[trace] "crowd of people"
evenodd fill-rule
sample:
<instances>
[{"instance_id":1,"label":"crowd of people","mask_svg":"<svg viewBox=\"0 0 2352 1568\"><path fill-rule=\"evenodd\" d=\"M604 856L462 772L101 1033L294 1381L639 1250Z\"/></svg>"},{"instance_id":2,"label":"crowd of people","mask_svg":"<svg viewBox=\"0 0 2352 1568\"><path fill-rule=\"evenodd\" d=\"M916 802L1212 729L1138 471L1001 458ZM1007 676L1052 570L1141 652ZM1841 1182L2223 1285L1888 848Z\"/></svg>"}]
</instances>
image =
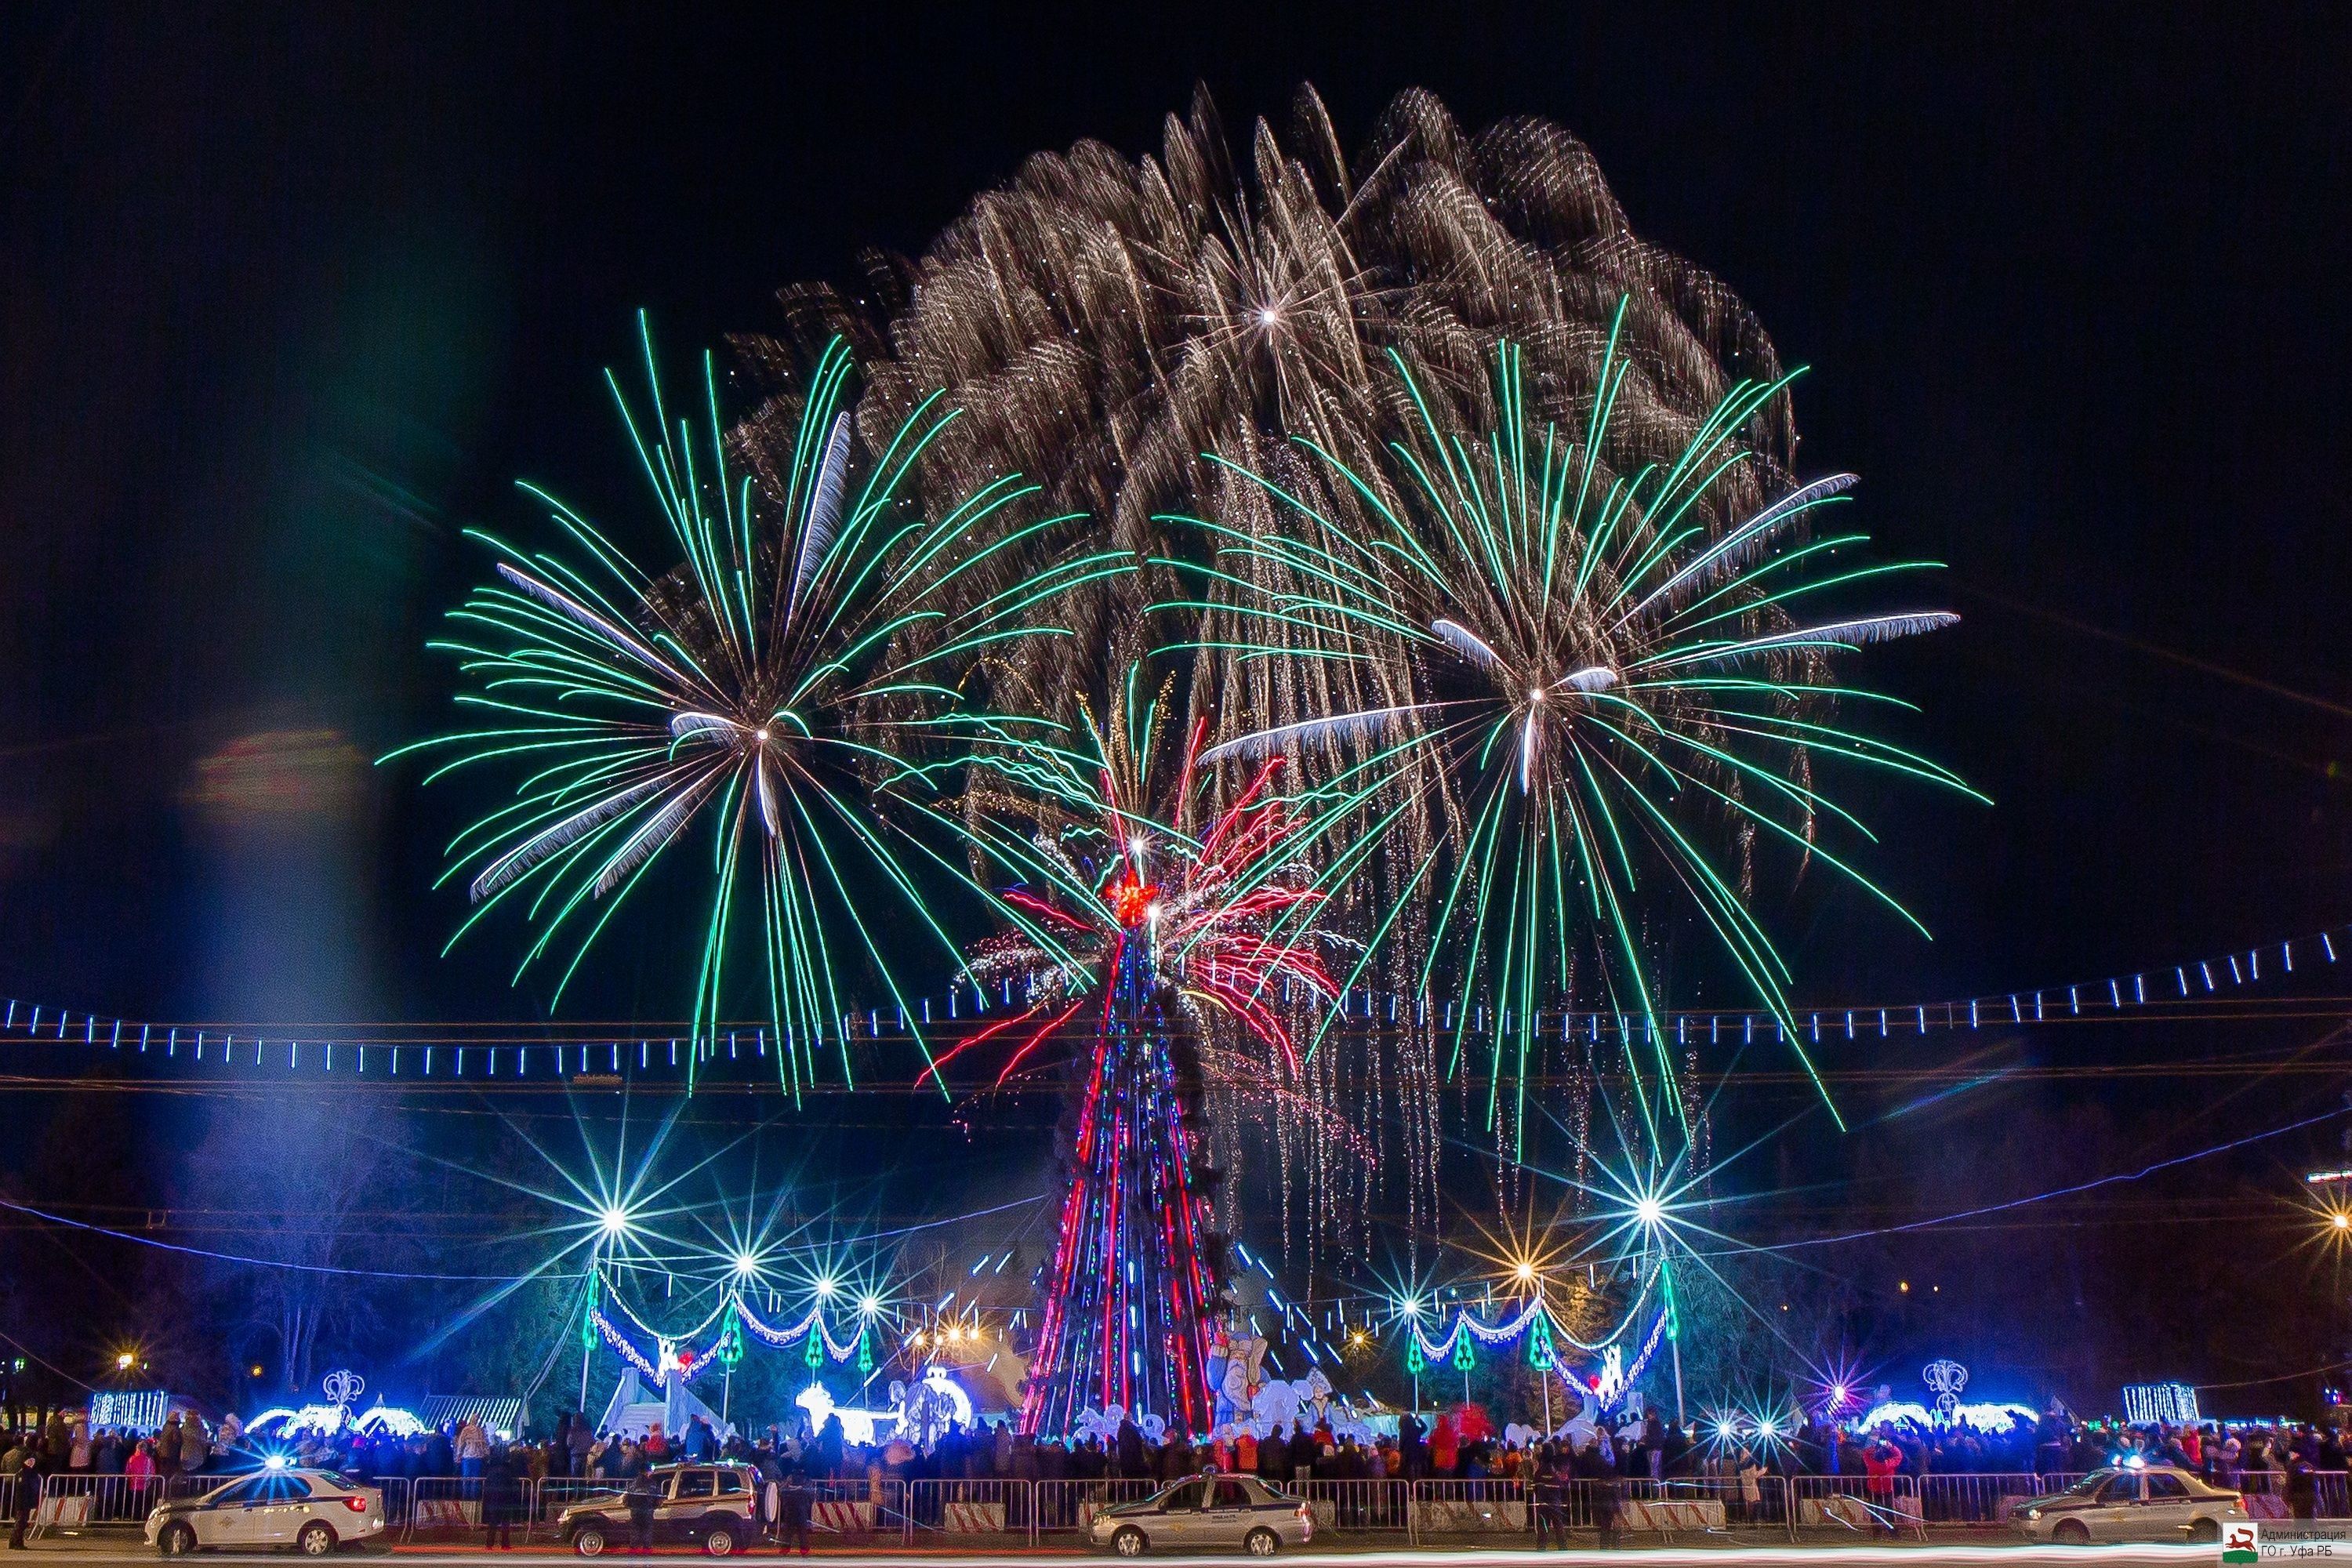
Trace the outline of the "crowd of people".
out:
<instances>
[{"instance_id":1,"label":"crowd of people","mask_svg":"<svg viewBox=\"0 0 2352 1568\"><path fill-rule=\"evenodd\" d=\"M564 1412L543 1437L503 1436L471 1420L406 1436L350 1428L288 1434L270 1446L299 1465L332 1468L363 1482L458 1478L495 1544L522 1512L525 1483L562 1479L624 1489L656 1468L678 1461L741 1463L797 1495L805 1482L847 1484L945 1479L1171 1481L1206 1470L1255 1474L1277 1486L1301 1481L1502 1479L1525 1486L1537 1531L1566 1521L1563 1499L1581 1499L1579 1521L1610 1532L1624 1480L1687 1481L1703 1487L1736 1517L1759 1509L1767 1478L1828 1475L1852 1477L1864 1494L1890 1492L1900 1477L2005 1474L2075 1475L2128 1461L2176 1465L2222 1487L2278 1493L2297 1514L2314 1510L2321 1475L2347 1469L2347 1440L2341 1426L2283 1422L2128 1425L2081 1420L2061 1411L1998 1426L1895 1421L1870 1427L1814 1418L1784 1434L1748 1421L1695 1427L1651 1413L1615 1426L1577 1423L1554 1436L1507 1440L1473 1407L1424 1419L1407 1412L1377 1436L1303 1419L1262 1438L1231 1427L1198 1440L1178 1429L1155 1441L1131 1421L1108 1437L1044 1438L1015 1431L1007 1418L948 1427L928 1442L850 1443L837 1415L812 1432L803 1424L722 1436L698 1415L677 1435L602 1433L579 1412ZM99 1426L61 1413L7 1438L0 1477L121 1476L129 1506L180 1477L233 1473L258 1462L233 1415L215 1429L177 1410L152 1433ZM17 1540L33 1489L19 1484Z\"/></svg>"}]
</instances>

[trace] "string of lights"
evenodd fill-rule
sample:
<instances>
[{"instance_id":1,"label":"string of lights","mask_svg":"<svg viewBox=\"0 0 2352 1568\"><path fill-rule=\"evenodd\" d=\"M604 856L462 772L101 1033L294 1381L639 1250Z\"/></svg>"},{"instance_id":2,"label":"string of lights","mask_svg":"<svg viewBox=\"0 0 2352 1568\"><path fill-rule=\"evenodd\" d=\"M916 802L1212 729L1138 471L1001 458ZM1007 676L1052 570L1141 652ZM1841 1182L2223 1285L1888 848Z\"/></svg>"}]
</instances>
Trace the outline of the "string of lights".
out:
<instances>
[{"instance_id":1,"label":"string of lights","mask_svg":"<svg viewBox=\"0 0 2352 1568\"><path fill-rule=\"evenodd\" d=\"M771 1061L771 1041L764 1025L713 1031L698 1046L691 1034L623 1039L602 1028L594 1038L527 1037L508 1023L299 1025L164 1024L7 998L0 1003L0 1041L77 1045L148 1062L315 1072L341 1079L460 1079L494 1084L657 1074ZM1797 1011L1795 1037L1811 1045L2133 1016L2203 1021L2255 988L2338 963L2337 935L2352 943L2352 927L2336 926L2305 936L2089 981L1958 999ZM1537 1032L1591 1042L1721 1046L1788 1042L1790 1025L1763 1011L1659 1009L1650 1015L1592 1011L1547 1012L1536 1018ZM982 1022L1017 1000L1012 981L998 998L967 984L907 1006L842 1016L844 1037L907 1044L944 1025ZM1507 1012L1357 988L1333 1004L1336 1017L1362 1026L1512 1033L1520 1022ZM2323 1016L2339 999L2279 995L2268 1006L2313 1002Z\"/></svg>"}]
</instances>

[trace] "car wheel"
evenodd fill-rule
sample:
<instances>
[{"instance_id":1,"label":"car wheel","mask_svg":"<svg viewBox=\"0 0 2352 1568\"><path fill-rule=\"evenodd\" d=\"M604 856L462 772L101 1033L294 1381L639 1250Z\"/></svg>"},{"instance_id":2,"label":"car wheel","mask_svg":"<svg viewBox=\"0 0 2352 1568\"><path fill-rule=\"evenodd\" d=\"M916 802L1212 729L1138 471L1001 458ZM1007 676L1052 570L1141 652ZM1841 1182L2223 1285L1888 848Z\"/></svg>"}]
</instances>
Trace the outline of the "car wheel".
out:
<instances>
[{"instance_id":1,"label":"car wheel","mask_svg":"<svg viewBox=\"0 0 2352 1568\"><path fill-rule=\"evenodd\" d=\"M2217 1543L2221 1537L2220 1522L2210 1518L2201 1517L2192 1521L2188 1527L2187 1539L2193 1543Z\"/></svg>"},{"instance_id":2,"label":"car wheel","mask_svg":"<svg viewBox=\"0 0 2352 1568\"><path fill-rule=\"evenodd\" d=\"M599 1556L604 1552L607 1542L604 1529L594 1526L588 1526L576 1530L572 1542L575 1552L584 1557Z\"/></svg>"},{"instance_id":3,"label":"car wheel","mask_svg":"<svg viewBox=\"0 0 2352 1568\"><path fill-rule=\"evenodd\" d=\"M1276 1554L1280 1545L1279 1538L1273 1531L1262 1528L1250 1531L1244 1540L1244 1549L1250 1556L1269 1557Z\"/></svg>"},{"instance_id":4,"label":"car wheel","mask_svg":"<svg viewBox=\"0 0 2352 1568\"><path fill-rule=\"evenodd\" d=\"M1123 1527L1115 1533L1111 1543L1114 1551L1122 1557L1133 1558L1142 1556L1148 1548L1148 1541L1140 1530L1131 1525Z\"/></svg>"},{"instance_id":5,"label":"car wheel","mask_svg":"<svg viewBox=\"0 0 2352 1568\"><path fill-rule=\"evenodd\" d=\"M163 1527L158 1536L158 1552L162 1556L173 1557L193 1554L197 1549L197 1539L193 1527L184 1521L173 1521Z\"/></svg>"},{"instance_id":6,"label":"car wheel","mask_svg":"<svg viewBox=\"0 0 2352 1568\"><path fill-rule=\"evenodd\" d=\"M337 1537L332 1528L322 1521L314 1521L304 1525L299 1532L296 1542L298 1548L303 1554L316 1557L331 1554L337 1546Z\"/></svg>"},{"instance_id":7,"label":"car wheel","mask_svg":"<svg viewBox=\"0 0 2352 1568\"><path fill-rule=\"evenodd\" d=\"M707 1552L713 1556L724 1556L731 1554L736 1545L734 1534L730 1529L723 1526L709 1530L705 1536L704 1546Z\"/></svg>"},{"instance_id":8,"label":"car wheel","mask_svg":"<svg viewBox=\"0 0 2352 1568\"><path fill-rule=\"evenodd\" d=\"M2091 1540L2087 1527L2080 1521L2069 1520L2059 1522L2053 1529L2053 1540L2059 1543L2068 1545L2087 1545Z\"/></svg>"}]
</instances>

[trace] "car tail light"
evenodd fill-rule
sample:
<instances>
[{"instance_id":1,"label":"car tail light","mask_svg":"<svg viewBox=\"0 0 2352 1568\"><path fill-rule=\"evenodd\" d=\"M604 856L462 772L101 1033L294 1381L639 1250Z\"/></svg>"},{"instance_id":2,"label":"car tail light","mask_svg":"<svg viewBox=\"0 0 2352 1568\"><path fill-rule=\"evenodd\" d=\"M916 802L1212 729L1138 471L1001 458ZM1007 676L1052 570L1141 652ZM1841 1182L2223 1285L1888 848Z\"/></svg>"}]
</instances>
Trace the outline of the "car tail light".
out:
<instances>
[{"instance_id":1,"label":"car tail light","mask_svg":"<svg viewBox=\"0 0 2352 1568\"><path fill-rule=\"evenodd\" d=\"M1297 1517L1302 1524L1311 1522L1312 1514L1310 1505L1302 1502L1297 1510Z\"/></svg>"},{"instance_id":2,"label":"car tail light","mask_svg":"<svg viewBox=\"0 0 2352 1568\"><path fill-rule=\"evenodd\" d=\"M369 1505L366 1499L358 1495L345 1495L340 1499L344 1507L356 1514L365 1514Z\"/></svg>"}]
</instances>

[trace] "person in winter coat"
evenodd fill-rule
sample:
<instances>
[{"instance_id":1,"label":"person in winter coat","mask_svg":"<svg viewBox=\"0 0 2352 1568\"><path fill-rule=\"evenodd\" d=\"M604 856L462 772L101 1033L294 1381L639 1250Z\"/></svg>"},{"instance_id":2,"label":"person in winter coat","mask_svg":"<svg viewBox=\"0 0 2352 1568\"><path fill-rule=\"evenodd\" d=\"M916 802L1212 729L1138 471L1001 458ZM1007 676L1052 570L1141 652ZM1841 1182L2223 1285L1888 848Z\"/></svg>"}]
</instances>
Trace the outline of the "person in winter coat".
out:
<instances>
[{"instance_id":1,"label":"person in winter coat","mask_svg":"<svg viewBox=\"0 0 2352 1568\"><path fill-rule=\"evenodd\" d=\"M482 1462L479 1515L484 1531L485 1550L511 1549L511 1525L520 1510L521 1490L508 1450L502 1447L487 1453Z\"/></svg>"},{"instance_id":2,"label":"person in winter coat","mask_svg":"<svg viewBox=\"0 0 2352 1568\"><path fill-rule=\"evenodd\" d=\"M1450 1477L1454 1475L1460 1454L1459 1435L1453 1415L1440 1415L1430 1441L1430 1458L1433 1474L1440 1477Z\"/></svg>"},{"instance_id":3,"label":"person in winter coat","mask_svg":"<svg viewBox=\"0 0 2352 1568\"><path fill-rule=\"evenodd\" d=\"M1765 1472L1752 1450L1743 1447L1737 1463L1738 1494L1741 1520L1752 1525L1760 1521L1761 1483Z\"/></svg>"},{"instance_id":4,"label":"person in winter coat","mask_svg":"<svg viewBox=\"0 0 2352 1568\"><path fill-rule=\"evenodd\" d=\"M483 1475L489 1451L488 1437L479 1423L469 1417L458 1428L452 1446L461 1476L470 1479Z\"/></svg>"},{"instance_id":5,"label":"person in winter coat","mask_svg":"<svg viewBox=\"0 0 2352 1568\"><path fill-rule=\"evenodd\" d=\"M13 1472L16 1477L15 1516L8 1546L13 1550L25 1550L26 1532L35 1516L41 1480L43 1463L38 1450L28 1443L17 1452L17 1465Z\"/></svg>"},{"instance_id":6,"label":"person in winter coat","mask_svg":"<svg viewBox=\"0 0 2352 1568\"><path fill-rule=\"evenodd\" d=\"M789 1553L796 1543L801 1556L810 1554L810 1527L814 1496L800 1472L795 1470L789 1474L778 1491L776 1509L780 1555Z\"/></svg>"},{"instance_id":7,"label":"person in winter coat","mask_svg":"<svg viewBox=\"0 0 2352 1568\"><path fill-rule=\"evenodd\" d=\"M1131 1419L1122 1419L1117 1434L1117 1460L1118 1475L1129 1478L1148 1477L1150 1473L1143 1449L1142 1436L1139 1429Z\"/></svg>"},{"instance_id":8,"label":"person in winter coat","mask_svg":"<svg viewBox=\"0 0 2352 1568\"><path fill-rule=\"evenodd\" d=\"M2318 1475L2312 1460L2303 1453L2297 1451L2287 1459L2284 1485L2285 1499L2291 1518L2299 1521L2316 1519Z\"/></svg>"},{"instance_id":9,"label":"person in winter coat","mask_svg":"<svg viewBox=\"0 0 2352 1568\"><path fill-rule=\"evenodd\" d=\"M1889 1535L1895 1533L1894 1506L1895 1477L1902 1469L1903 1459L1900 1450L1892 1443L1882 1438L1864 1452L1864 1462L1866 1477L1864 1484L1871 1511L1877 1526Z\"/></svg>"},{"instance_id":10,"label":"person in winter coat","mask_svg":"<svg viewBox=\"0 0 2352 1568\"><path fill-rule=\"evenodd\" d=\"M624 1500L630 1522L632 1553L645 1553L652 1549L655 1511L660 1499L660 1485L650 1475L641 1473L632 1479Z\"/></svg>"}]
</instances>

